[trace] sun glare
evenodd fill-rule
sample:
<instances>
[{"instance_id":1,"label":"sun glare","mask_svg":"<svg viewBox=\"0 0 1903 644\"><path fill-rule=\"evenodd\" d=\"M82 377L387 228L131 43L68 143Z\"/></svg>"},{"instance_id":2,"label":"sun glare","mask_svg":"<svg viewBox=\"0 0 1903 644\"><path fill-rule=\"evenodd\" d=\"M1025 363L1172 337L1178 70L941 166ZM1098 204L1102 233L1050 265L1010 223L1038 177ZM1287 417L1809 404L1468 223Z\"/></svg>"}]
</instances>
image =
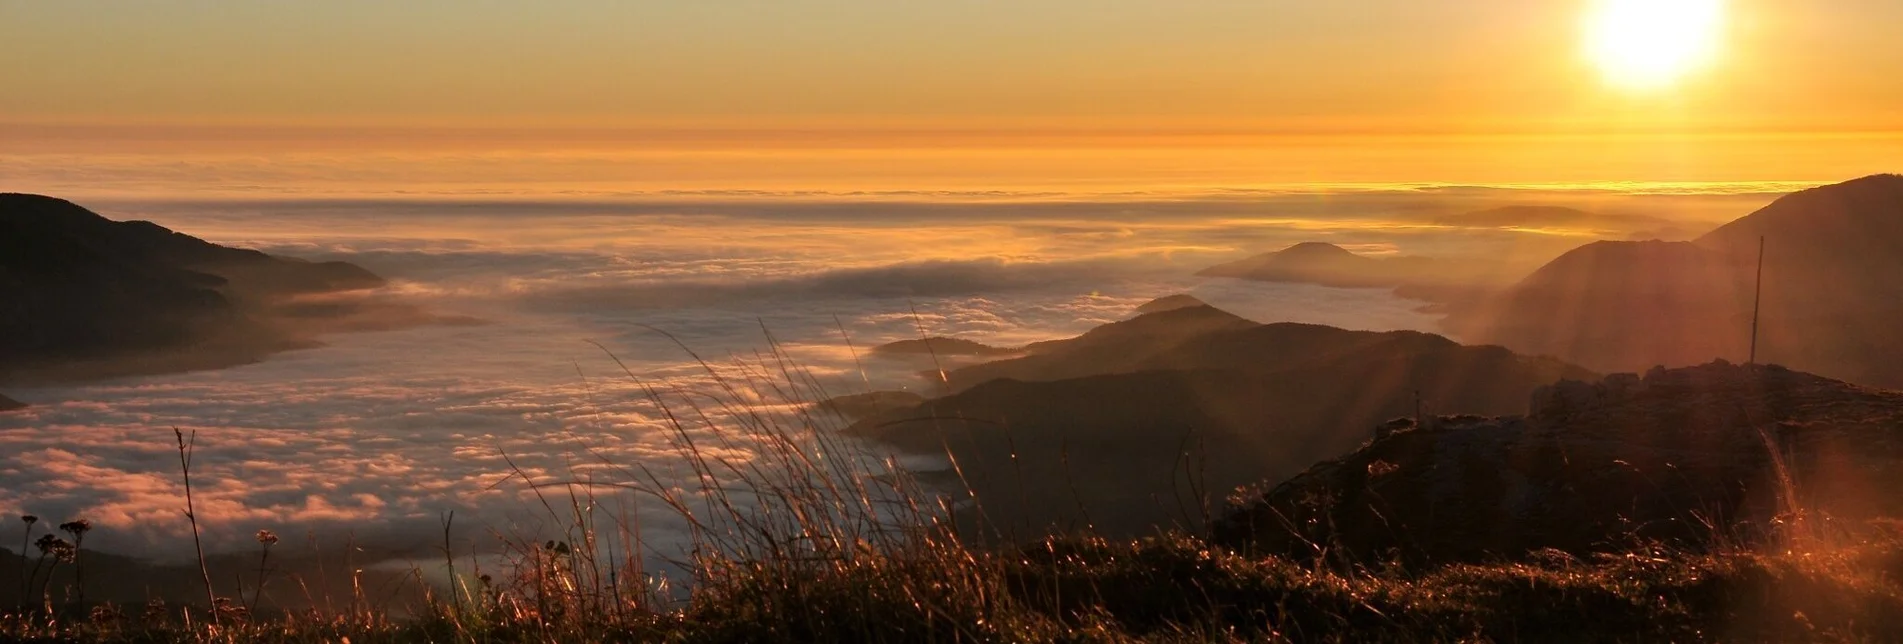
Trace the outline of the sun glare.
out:
<instances>
[{"instance_id":1,"label":"sun glare","mask_svg":"<svg viewBox=\"0 0 1903 644\"><path fill-rule=\"evenodd\" d=\"M1656 89L1669 86L1711 61L1717 52L1723 9L1723 0L1599 0L1586 21L1586 44L1588 55L1610 82L1631 89Z\"/></svg>"}]
</instances>

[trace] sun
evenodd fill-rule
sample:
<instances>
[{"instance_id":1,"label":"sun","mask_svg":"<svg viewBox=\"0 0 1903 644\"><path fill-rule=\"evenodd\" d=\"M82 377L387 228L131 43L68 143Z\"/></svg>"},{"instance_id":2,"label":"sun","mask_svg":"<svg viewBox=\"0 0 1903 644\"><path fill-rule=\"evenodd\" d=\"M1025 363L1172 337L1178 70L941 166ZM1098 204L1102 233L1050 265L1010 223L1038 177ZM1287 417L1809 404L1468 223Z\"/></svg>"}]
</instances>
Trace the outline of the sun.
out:
<instances>
[{"instance_id":1,"label":"sun","mask_svg":"<svg viewBox=\"0 0 1903 644\"><path fill-rule=\"evenodd\" d=\"M1611 83L1630 89L1653 90L1670 86L1713 61L1717 53L1724 12L1724 0L1597 0L1586 22L1586 48L1588 56Z\"/></svg>"}]
</instances>

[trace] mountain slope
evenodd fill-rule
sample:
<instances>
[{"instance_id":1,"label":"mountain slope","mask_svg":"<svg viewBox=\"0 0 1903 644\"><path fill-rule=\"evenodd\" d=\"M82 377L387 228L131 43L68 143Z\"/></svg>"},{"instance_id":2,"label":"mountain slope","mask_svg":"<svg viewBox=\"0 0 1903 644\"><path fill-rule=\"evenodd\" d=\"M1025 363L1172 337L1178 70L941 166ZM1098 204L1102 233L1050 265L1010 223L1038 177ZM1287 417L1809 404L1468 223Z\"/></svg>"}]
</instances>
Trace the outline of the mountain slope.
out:
<instances>
[{"instance_id":1,"label":"mountain slope","mask_svg":"<svg viewBox=\"0 0 1903 644\"><path fill-rule=\"evenodd\" d=\"M1608 378L1595 383L1568 382L1536 392L1532 413L1525 417L1442 419L1435 428L1404 427L1345 457L1323 463L1269 490L1246 498L1243 506L1216 524L1217 540L1260 552L1312 557L1316 544L1326 544L1346 561L1482 561L1554 548L1575 554L1623 550L1654 539L1675 547L1709 548L1728 540L1802 536L1786 533L1797 509L1812 518L1854 527L1860 519L1903 513L1903 500L1891 494L1903 481L1903 393L1875 390L1785 369L1717 364Z\"/></svg>"},{"instance_id":2,"label":"mountain slope","mask_svg":"<svg viewBox=\"0 0 1903 644\"><path fill-rule=\"evenodd\" d=\"M1433 335L1410 332L1373 333L1297 324L1257 325L1209 307L1152 314L1099 328L1074 339L1052 343L1041 353L952 372L959 393L861 421L847 431L912 453L941 454L949 447L993 522L1021 531L1089 522L1107 535L1137 535L1159 526L1201 524L1202 509L1236 486L1284 476L1362 444L1374 424L1421 411L1517 414L1537 387L1588 372L1556 361L1523 358L1498 347L1466 347Z\"/></svg>"},{"instance_id":3,"label":"mountain slope","mask_svg":"<svg viewBox=\"0 0 1903 644\"><path fill-rule=\"evenodd\" d=\"M952 390L962 390L993 379L1052 380L1100 374L1131 372L1152 365L1151 361L1193 338L1209 333L1255 328L1257 323L1206 305L1143 314L1131 319L1102 325L1075 338L1035 343L1024 348L1025 356L964 367L951 371L947 378Z\"/></svg>"},{"instance_id":4,"label":"mountain slope","mask_svg":"<svg viewBox=\"0 0 1903 644\"><path fill-rule=\"evenodd\" d=\"M0 194L0 380L31 379L47 370L59 370L76 363L97 363L137 356L154 364L131 371L147 370L164 361L184 366L225 362L240 355L295 345L294 339L268 332L260 320L274 303L296 296L380 287L382 279L352 264L312 263L212 244L147 222L114 222L67 201L36 195Z\"/></svg>"},{"instance_id":5,"label":"mountain slope","mask_svg":"<svg viewBox=\"0 0 1903 644\"><path fill-rule=\"evenodd\" d=\"M1461 337L1502 344L1523 352L1551 354L1601 370L1638 370L1652 366L1697 364L1719 357L1742 361L1749 357L1759 238L1765 238L1762 321L1758 336L1758 359L1874 386L1903 386L1903 363L1888 358L1903 346L1903 248L1903 176L1879 175L1796 193L1688 243L1604 242L1588 245L1560 257L1497 297L1449 315L1448 329Z\"/></svg>"}]
</instances>

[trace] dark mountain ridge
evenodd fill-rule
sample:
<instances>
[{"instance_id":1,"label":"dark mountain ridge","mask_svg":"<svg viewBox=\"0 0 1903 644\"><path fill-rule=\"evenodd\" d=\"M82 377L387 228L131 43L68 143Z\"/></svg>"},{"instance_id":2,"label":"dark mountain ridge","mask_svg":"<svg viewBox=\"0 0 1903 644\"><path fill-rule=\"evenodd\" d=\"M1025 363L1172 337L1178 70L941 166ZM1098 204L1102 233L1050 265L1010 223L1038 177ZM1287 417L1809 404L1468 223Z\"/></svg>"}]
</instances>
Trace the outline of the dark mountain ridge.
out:
<instances>
[{"instance_id":1,"label":"dark mountain ridge","mask_svg":"<svg viewBox=\"0 0 1903 644\"><path fill-rule=\"evenodd\" d=\"M359 267L341 262L315 263L213 244L145 221L112 221L70 202L42 195L0 194L0 381L62 380L223 365L253 360L264 353L308 344L309 339L291 331L281 309L305 297L369 289L383 285L383 279Z\"/></svg>"},{"instance_id":2,"label":"dark mountain ridge","mask_svg":"<svg viewBox=\"0 0 1903 644\"><path fill-rule=\"evenodd\" d=\"M1466 347L1435 335L1412 332L1363 332L1300 324L1258 324L1206 306L1154 313L1102 326L1073 339L1044 343L1026 356L958 369L949 374L953 395L869 417L846 430L916 454L942 453L949 446L993 522L1027 531L1089 522L1107 535L1133 535L1172 525L1198 526L1203 509L1234 486L1291 475L1315 461L1344 453L1363 443L1376 423L1421 412L1512 413L1522 412L1533 389L1569 377L1588 377L1590 372L1555 361L1525 358L1498 347Z\"/></svg>"}]
</instances>

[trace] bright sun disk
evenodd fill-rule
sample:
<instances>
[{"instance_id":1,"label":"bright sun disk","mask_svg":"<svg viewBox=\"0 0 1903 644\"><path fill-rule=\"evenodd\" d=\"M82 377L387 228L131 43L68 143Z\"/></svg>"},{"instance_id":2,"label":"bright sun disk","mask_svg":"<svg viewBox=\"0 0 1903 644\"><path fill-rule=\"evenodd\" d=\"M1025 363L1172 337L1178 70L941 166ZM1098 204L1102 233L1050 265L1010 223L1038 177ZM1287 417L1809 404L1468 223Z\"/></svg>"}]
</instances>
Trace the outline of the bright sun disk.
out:
<instances>
[{"instance_id":1,"label":"bright sun disk","mask_svg":"<svg viewBox=\"0 0 1903 644\"><path fill-rule=\"evenodd\" d=\"M1586 45L1588 55L1610 82L1633 89L1654 89L1670 85L1711 61L1716 55L1723 12L1723 0L1599 0L1586 22Z\"/></svg>"}]
</instances>

